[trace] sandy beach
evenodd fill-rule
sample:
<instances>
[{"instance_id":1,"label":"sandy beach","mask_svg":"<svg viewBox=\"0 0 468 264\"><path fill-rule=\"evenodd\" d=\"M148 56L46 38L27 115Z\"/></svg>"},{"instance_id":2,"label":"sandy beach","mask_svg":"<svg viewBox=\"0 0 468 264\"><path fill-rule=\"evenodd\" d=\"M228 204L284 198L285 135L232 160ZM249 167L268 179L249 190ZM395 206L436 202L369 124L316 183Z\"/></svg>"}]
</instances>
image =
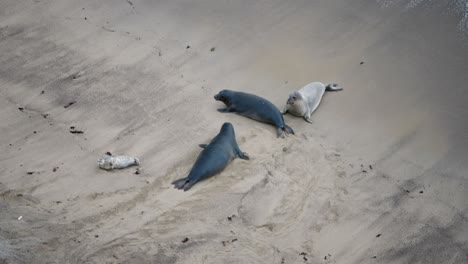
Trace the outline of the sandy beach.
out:
<instances>
[{"instance_id":1,"label":"sandy beach","mask_svg":"<svg viewBox=\"0 0 468 264\"><path fill-rule=\"evenodd\" d=\"M0 229L0 263L58 263L162 263L254 263L277 264L304 263L468 263L468 74L468 5L463 1L385 1L381 0L251 1L180 0L168 1L130 0L113 1L5 0L0 2ZM341 84L343 91L326 93L310 124L295 116L284 115L285 122L297 133L284 139L277 138L275 127L234 114L215 111L224 106L212 97L223 88L261 95L282 109L290 93L313 81ZM201 182L186 192L174 189L170 182L187 175L201 150L198 144L208 144L225 121L233 123L239 147L250 156L250 160L235 159L222 173ZM95 162L107 152L138 157L142 165L115 171L100 170Z\"/></svg>"}]
</instances>

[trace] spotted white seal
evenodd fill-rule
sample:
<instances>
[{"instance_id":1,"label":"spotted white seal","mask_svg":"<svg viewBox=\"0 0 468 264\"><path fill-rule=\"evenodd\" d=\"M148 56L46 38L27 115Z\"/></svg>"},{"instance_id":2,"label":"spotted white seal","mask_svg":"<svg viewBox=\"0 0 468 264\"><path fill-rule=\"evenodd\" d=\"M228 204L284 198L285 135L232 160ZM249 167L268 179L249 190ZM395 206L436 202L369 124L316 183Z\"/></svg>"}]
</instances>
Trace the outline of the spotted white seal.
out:
<instances>
[{"instance_id":1,"label":"spotted white seal","mask_svg":"<svg viewBox=\"0 0 468 264\"><path fill-rule=\"evenodd\" d=\"M318 107L325 92L326 91L339 91L344 89L336 84L324 84L320 82L313 82L306 85L299 90L294 92L290 94L285 106L281 114L289 113L295 116L303 117L305 121L311 123L310 119L311 115L316 109Z\"/></svg>"},{"instance_id":2,"label":"spotted white seal","mask_svg":"<svg viewBox=\"0 0 468 264\"><path fill-rule=\"evenodd\" d=\"M123 155L117 156L108 155L104 157L99 159L97 163L100 168L106 170L121 169L129 167L135 165L139 165L140 163L138 159L136 158L131 157L127 156L121 156Z\"/></svg>"}]
</instances>

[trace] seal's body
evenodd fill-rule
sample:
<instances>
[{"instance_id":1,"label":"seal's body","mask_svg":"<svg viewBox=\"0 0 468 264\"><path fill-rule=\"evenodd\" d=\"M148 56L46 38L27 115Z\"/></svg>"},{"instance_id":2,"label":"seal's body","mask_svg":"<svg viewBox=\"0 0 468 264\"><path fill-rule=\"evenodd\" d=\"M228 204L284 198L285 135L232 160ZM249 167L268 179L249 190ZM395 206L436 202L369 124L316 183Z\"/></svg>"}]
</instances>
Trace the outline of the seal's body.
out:
<instances>
[{"instance_id":1,"label":"seal's body","mask_svg":"<svg viewBox=\"0 0 468 264\"><path fill-rule=\"evenodd\" d=\"M335 84L330 84L326 85L320 82L313 82L308 84L299 90L294 92L290 94L285 107L283 108L282 114L289 113L296 116L300 116L304 118L307 122L311 123L310 117L312 113L316 110L320 103L325 91L339 91L344 89Z\"/></svg>"},{"instance_id":2,"label":"seal's body","mask_svg":"<svg viewBox=\"0 0 468 264\"><path fill-rule=\"evenodd\" d=\"M240 115L262 122L274 125L277 129L277 133L278 137L284 137L284 134L294 134L294 131L290 127L286 125L280 111L269 101L261 97L251 94L228 90L223 90L214 96L215 100L221 101L226 104L227 108L225 109L218 109L219 112L234 112Z\"/></svg>"},{"instance_id":3,"label":"seal's body","mask_svg":"<svg viewBox=\"0 0 468 264\"><path fill-rule=\"evenodd\" d=\"M208 145L204 144L199 145L204 149L199 155L188 176L177 180L172 183L178 189L184 189L185 192L190 189L193 185L199 181L219 173L236 157L247 160L249 159L248 155L240 150L237 144L235 137L234 129L231 123L224 123L220 131L216 137L212 139Z\"/></svg>"}]
</instances>

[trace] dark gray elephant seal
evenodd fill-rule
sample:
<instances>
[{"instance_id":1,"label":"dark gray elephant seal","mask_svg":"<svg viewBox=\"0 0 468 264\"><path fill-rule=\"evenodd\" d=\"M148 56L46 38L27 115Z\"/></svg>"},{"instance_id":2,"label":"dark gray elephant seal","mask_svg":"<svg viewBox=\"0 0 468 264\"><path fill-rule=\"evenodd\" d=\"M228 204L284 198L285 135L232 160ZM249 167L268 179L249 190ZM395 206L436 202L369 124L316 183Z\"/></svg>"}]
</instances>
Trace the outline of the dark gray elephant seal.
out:
<instances>
[{"instance_id":1,"label":"dark gray elephant seal","mask_svg":"<svg viewBox=\"0 0 468 264\"><path fill-rule=\"evenodd\" d=\"M293 129L286 125L280 111L269 101L261 97L252 94L228 90L223 90L214 96L215 100L221 101L228 107L225 109L218 109L218 111L223 113L228 112L234 112L240 115L262 122L274 125L277 129L277 136L284 138L284 134L294 134Z\"/></svg>"},{"instance_id":2,"label":"dark gray elephant seal","mask_svg":"<svg viewBox=\"0 0 468 264\"><path fill-rule=\"evenodd\" d=\"M199 155L188 176L172 182L177 189L184 189L185 192L190 189L193 185L202 180L217 174L221 172L234 158L238 157L245 160L249 160L248 155L240 150L236 142L234 129L231 123L227 122L222 125L222 126L220 131L217 136L213 138L209 144L200 144L199 146L205 149L199 154Z\"/></svg>"},{"instance_id":3,"label":"dark gray elephant seal","mask_svg":"<svg viewBox=\"0 0 468 264\"><path fill-rule=\"evenodd\" d=\"M289 113L295 116L303 117L306 122L312 123L310 119L312 113L316 110L320 103L325 91L340 91L344 89L336 84L324 84L320 82L313 82L306 85L299 90L294 92L290 94L285 106L281 114Z\"/></svg>"}]
</instances>

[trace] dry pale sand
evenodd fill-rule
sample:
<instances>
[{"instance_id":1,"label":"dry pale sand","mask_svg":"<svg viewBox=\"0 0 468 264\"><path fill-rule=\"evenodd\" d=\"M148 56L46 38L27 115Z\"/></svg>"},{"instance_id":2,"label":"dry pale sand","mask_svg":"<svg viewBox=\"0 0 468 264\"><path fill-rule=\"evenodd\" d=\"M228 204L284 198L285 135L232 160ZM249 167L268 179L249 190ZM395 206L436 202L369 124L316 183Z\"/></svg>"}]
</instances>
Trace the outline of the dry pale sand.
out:
<instances>
[{"instance_id":1,"label":"dry pale sand","mask_svg":"<svg viewBox=\"0 0 468 264\"><path fill-rule=\"evenodd\" d=\"M468 263L468 124L467 91L468 47L462 26L466 13L450 10L464 1L379 1L375 0L257 1L180 0L168 1L133 0L129 1L2 0L0 7L0 263L411 263ZM343 92L327 93L311 124L286 114L285 121L296 130L296 135L277 140L274 128L237 115L216 112L222 105L213 99L214 94L225 88L250 92L266 97L281 109L289 93L311 81L336 82L346 88ZM251 156L251 161L237 159L221 174L197 184L188 193L173 189L170 182L187 174L200 151L198 144L208 142L226 121L233 123L240 148ZM96 160L106 152L136 156L141 159L141 174L135 175L135 168L112 172L97 169ZM85 134L70 134L70 125Z\"/></svg>"}]
</instances>

